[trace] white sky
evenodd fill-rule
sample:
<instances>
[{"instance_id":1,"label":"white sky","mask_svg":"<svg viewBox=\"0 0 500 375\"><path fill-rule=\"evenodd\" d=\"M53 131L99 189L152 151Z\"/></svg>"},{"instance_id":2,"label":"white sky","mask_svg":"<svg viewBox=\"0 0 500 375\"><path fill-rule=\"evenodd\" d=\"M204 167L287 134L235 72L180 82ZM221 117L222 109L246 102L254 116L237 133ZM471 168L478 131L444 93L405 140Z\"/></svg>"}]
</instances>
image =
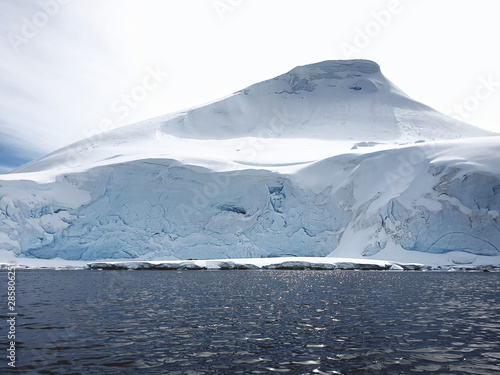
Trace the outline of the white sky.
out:
<instances>
[{"instance_id":1,"label":"white sky","mask_svg":"<svg viewBox=\"0 0 500 375\"><path fill-rule=\"evenodd\" d=\"M0 0L0 152L26 159L37 157L85 137L100 129L119 126L211 101L255 83L286 72L296 66L330 59L365 58L379 63L385 76L413 98L474 125L500 132L500 50L498 43L500 24L495 0L399 0L384 1L372 0L107 0ZM155 82L150 70L162 72ZM360 32L369 34L364 40ZM49 4L45 11L40 4ZM135 99L125 100L132 94Z\"/></svg>"}]
</instances>

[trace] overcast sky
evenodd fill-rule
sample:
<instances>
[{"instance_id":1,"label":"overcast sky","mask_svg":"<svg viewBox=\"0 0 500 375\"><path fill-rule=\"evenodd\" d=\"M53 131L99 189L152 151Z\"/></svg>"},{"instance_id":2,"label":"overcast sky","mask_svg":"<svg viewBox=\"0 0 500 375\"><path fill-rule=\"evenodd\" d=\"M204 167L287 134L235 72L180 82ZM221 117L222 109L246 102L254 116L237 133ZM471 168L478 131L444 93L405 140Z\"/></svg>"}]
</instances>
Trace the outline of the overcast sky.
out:
<instances>
[{"instance_id":1,"label":"overcast sky","mask_svg":"<svg viewBox=\"0 0 500 375\"><path fill-rule=\"evenodd\" d=\"M498 46L499 26L496 0L394 0L388 1L364 0L189 0L0 0L0 172L37 157L100 131L208 102L258 82L286 72L296 66L331 59L364 58L378 62L385 76L414 99L476 126L500 132L500 52Z\"/></svg>"}]
</instances>

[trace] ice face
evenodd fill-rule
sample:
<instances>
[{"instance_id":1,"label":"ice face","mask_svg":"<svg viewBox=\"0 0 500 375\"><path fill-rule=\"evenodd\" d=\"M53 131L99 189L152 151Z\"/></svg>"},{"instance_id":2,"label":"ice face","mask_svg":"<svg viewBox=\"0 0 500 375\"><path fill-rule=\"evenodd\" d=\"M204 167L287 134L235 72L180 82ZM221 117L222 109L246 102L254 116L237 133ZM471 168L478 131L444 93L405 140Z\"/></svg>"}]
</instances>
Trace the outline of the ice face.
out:
<instances>
[{"instance_id":1,"label":"ice face","mask_svg":"<svg viewBox=\"0 0 500 375\"><path fill-rule=\"evenodd\" d=\"M382 257L387 242L415 252L439 254L457 251L479 255L499 255L500 237L498 222L500 199L497 193L500 181L491 171L500 167L500 150L494 139L476 139L477 148L471 147L468 142L424 144L372 153L344 155L320 161L289 175L282 175L263 170L245 170L237 172L214 172L207 169L160 160L147 160L94 168L86 172L59 176L55 182L43 184L18 180L2 182L0 240L3 248L31 257L82 260L111 259L131 259L143 256L205 259L243 257L348 255L352 257ZM336 254L336 248L355 237L364 239L348 253ZM484 160L485 149L492 160ZM464 154L469 162L462 163Z\"/></svg>"}]
</instances>

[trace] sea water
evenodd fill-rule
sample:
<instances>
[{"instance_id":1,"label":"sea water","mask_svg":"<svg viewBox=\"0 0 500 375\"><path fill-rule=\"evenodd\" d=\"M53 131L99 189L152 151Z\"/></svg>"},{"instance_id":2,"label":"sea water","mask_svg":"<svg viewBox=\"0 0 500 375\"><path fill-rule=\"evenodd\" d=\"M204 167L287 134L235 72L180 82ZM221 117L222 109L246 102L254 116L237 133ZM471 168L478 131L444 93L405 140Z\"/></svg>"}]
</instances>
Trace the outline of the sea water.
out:
<instances>
[{"instance_id":1,"label":"sea water","mask_svg":"<svg viewBox=\"0 0 500 375\"><path fill-rule=\"evenodd\" d=\"M306 374L500 374L500 273L458 272L305 271L152 271L16 270L16 368L8 367L6 355L0 363L0 373L93 374L149 373L154 374L264 374L271 373ZM3 322L1 339L7 345L8 322ZM7 287L2 289L2 302L7 300ZM6 286L7 272L0 272Z\"/></svg>"}]
</instances>

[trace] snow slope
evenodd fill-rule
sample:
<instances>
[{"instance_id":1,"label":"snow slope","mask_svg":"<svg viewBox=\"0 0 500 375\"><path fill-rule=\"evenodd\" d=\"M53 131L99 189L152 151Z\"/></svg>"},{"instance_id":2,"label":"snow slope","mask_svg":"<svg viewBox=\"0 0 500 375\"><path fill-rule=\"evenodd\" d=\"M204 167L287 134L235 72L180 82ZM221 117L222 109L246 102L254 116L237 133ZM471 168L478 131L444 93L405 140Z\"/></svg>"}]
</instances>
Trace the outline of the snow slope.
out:
<instances>
[{"instance_id":1,"label":"snow slope","mask_svg":"<svg viewBox=\"0 0 500 375\"><path fill-rule=\"evenodd\" d=\"M296 68L281 76L259 83L214 103L100 134L67 147L0 177L0 248L18 256L75 260L124 259L214 259L281 256L325 256L380 259L437 264L500 264L500 230L497 221L500 210L500 138L485 131L454 120L410 99L383 76L377 63L361 60L323 62Z\"/></svg>"}]
</instances>

